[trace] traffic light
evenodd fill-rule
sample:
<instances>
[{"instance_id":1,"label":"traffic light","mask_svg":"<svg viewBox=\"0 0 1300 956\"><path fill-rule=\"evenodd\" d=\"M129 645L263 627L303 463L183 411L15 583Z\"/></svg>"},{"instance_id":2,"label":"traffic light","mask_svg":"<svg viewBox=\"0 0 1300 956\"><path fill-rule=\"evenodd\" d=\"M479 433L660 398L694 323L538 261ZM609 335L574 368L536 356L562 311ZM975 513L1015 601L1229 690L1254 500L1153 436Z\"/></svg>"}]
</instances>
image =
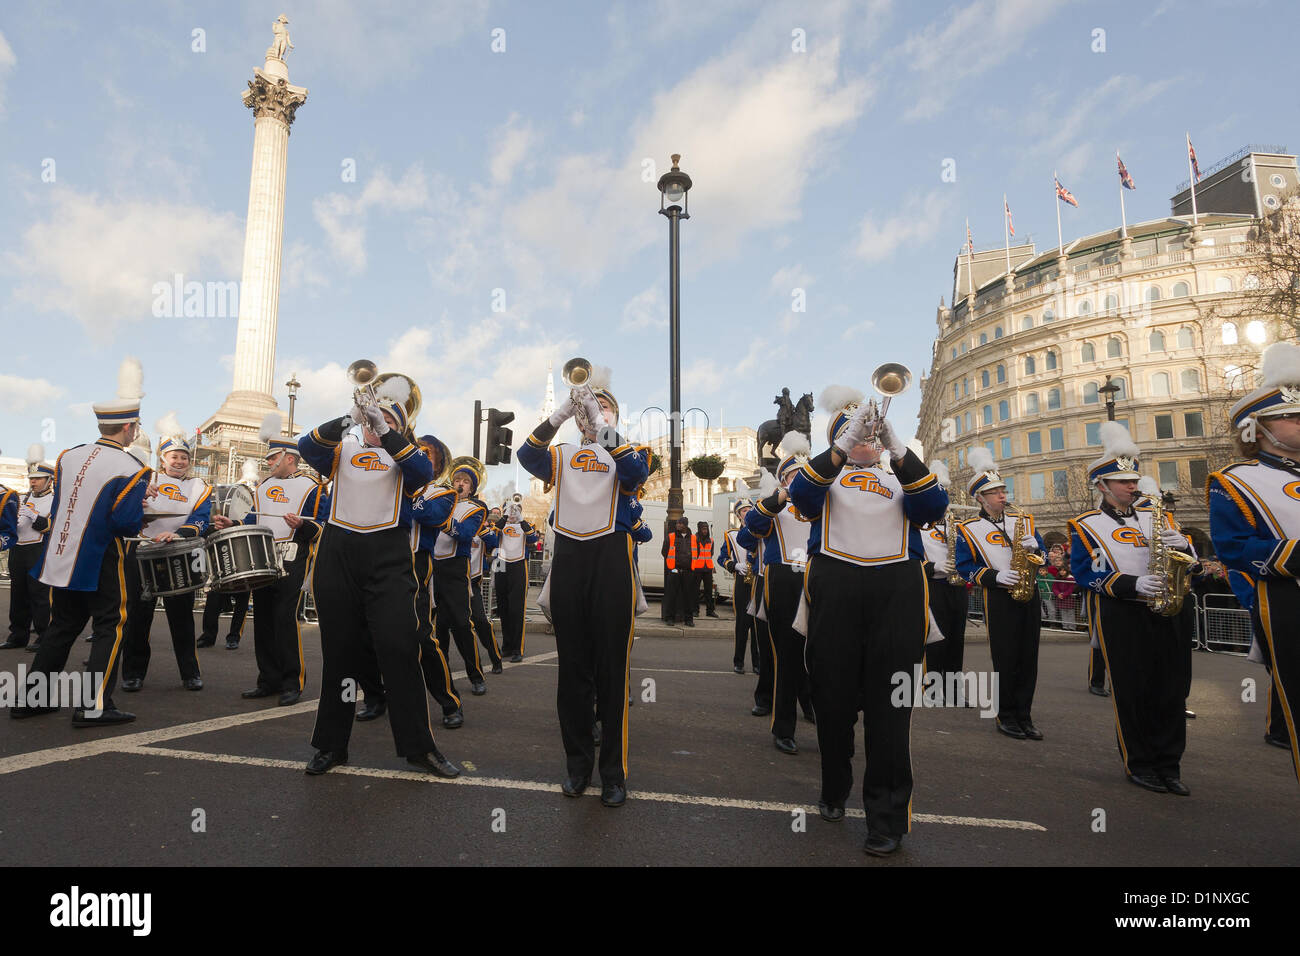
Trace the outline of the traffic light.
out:
<instances>
[{"instance_id":1,"label":"traffic light","mask_svg":"<svg viewBox=\"0 0 1300 956\"><path fill-rule=\"evenodd\" d=\"M512 439L512 430L506 427L515 417L513 412L489 408L487 412L487 425L486 448L484 460L485 465L510 464L512 455L511 447Z\"/></svg>"}]
</instances>

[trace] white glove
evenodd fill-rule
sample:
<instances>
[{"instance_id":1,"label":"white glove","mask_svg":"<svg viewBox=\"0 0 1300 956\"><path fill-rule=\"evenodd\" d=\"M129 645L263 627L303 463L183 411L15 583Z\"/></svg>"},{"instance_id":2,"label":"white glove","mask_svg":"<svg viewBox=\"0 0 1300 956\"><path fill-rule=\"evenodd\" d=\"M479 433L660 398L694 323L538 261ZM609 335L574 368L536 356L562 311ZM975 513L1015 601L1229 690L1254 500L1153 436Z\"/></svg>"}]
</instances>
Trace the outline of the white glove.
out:
<instances>
[{"instance_id":1,"label":"white glove","mask_svg":"<svg viewBox=\"0 0 1300 956\"><path fill-rule=\"evenodd\" d=\"M847 457L852 450L866 440L867 427L865 416L861 414L863 406L860 406L858 412L848 422L833 445Z\"/></svg>"},{"instance_id":2,"label":"white glove","mask_svg":"<svg viewBox=\"0 0 1300 956\"><path fill-rule=\"evenodd\" d=\"M735 573L741 576L745 575L750 570L750 566L748 562L737 562L735 565Z\"/></svg>"},{"instance_id":3,"label":"white glove","mask_svg":"<svg viewBox=\"0 0 1300 956\"><path fill-rule=\"evenodd\" d=\"M550 417L549 422L553 427L558 429L566 421L573 416L575 410L575 406L571 395L565 397L564 401L560 404Z\"/></svg>"},{"instance_id":4,"label":"white glove","mask_svg":"<svg viewBox=\"0 0 1300 956\"><path fill-rule=\"evenodd\" d=\"M1032 535L1026 535L1020 539L1020 543L1023 548L1027 550L1039 550L1039 545L1037 539Z\"/></svg>"},{"instance_id":5,"label":"white glove","mask_svg":"<svg viewBox=\"0 0 1300 956\"><path fill-rule=\"evenodd\" d=\"M1167 547L1177 549L1186 549L1188 543L1186 538L1179 532L1171 528L1164 528L1161 533L1160 538L1162 543Z\"/></svg>"},{"instance_id":6,"label":"white glove","mask_svg":"<svg viewBox=\"0 0 1300 956\"><path fill-rule=\"evenodd\" d=\"M599 432L605 424L604 411L597 400L591 392L582 392L582 398L583 406L593 427Z\"/></svg>"},{"instance_id":7,"label":"white glove","mask_svg":"<svg viewBox=\"0 0 1300 956\"><path fill-rule=\"evenodd\" d=\"M1164 581L1162 577L1158 575L1143 575L1138 577L1136 584L1136 589L1139 594L1144 597L1153 597L1158 596L1164 592Z\"/></svg>"},{"instance_id":8,"label":"white glove","mask_svg":"<svg viewBox=\"0 0 1300 956\"><path fill-rule=\"evenodd\" d=\"M372 433L381 437L390 431L390 427L385 419L383 411L377 406L367 406L363 410L367 426Z\"/></svg>"},{"instance_id":9,"label":"white glove","mask_svg":"<svg viewBox=\"0 0 1300 956\"><path fill-rule=\"evenodd\" d=\"M359 405L354 404L350 411L348 416L355 425L366 426L367 422L364 409Z\"/></svg>"},{"instance_id":10,"label":"white glove","mask_svg":"<svg viewBox=\"0 0 1300 956\"><path fill-rule=\"evenodd\" d=\"M1020 573L1013 570L1007 570L1003 571L999 571L996 576L996 582L1000 585L1009 588L1014 587L1020 581Z\"/></svg>"},{"instance_id":11,"label":"white glove","mask_svg":"<svg viewBox=\"0 0 1300 956\"><path fill-rule=\"evenodd\" d=\"M876 435L882 446L889 451L892 459L897 460L902 458L908 450L906 445L899 437L887 420L881 420L878 425Z\"/></svg>"}]
</instances>

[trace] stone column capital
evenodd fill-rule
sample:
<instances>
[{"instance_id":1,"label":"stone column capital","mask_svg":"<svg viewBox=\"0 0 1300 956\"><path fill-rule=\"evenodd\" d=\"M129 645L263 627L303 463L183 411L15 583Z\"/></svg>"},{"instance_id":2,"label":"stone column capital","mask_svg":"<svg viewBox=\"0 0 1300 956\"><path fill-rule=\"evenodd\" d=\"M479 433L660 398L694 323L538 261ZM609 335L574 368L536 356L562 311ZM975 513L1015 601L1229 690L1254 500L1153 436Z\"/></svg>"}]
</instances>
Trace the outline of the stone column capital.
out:
<instances>
[{"instance_id":1,"label":"stone column capital","mask_svg":"<svg viewBox=\"0 0 1300 956\"><path fill-rule=\"evenodd\" d=\"M308 92L306 88L293 85L284 78L272 76L260 68L255 68L253 79L248 81L248 88L242 95L244 105L253 110L255 118L266 116L273 117L289 128L293 123L297 108L305 102Z\"/></svg>"}]
</instances>

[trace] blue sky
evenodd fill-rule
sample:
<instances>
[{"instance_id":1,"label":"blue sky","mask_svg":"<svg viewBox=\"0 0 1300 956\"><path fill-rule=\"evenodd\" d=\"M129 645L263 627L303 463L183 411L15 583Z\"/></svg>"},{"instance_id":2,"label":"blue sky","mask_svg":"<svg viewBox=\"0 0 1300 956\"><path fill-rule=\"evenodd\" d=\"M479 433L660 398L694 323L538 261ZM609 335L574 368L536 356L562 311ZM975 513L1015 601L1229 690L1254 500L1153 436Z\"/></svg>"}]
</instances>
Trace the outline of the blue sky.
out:
<instances>
[{"instance_id":1,"label":"blue sky","mask_svg":"<svg viewBox=\"0 0 1300 956\"><path fill-rule=\"evenodd\" d=\"M420 424L467 454L473 400L517 411L518 438L536 423L547 363L580 354L609 367L624 413L667 403L667 230L653 182L675 151L695 181L682 244L683 405L706 408L714 423L758 425L782 385L817 395L830 383L866 386L871 369L888 360L928 369L935 305L951 293L951 269L969 217L977 249L1001 244L1004 191L1020 238L1054 246L1053 169L1082 204L1063 211L1066 239L1117 225L1116 148L1138 184L1127 205L1129 222L1162 217L1186 172L1182 135L1189 128L1203 167L1247 143L1294 144L1290 58L1261 52L1297 23L1290 3L1073 3L978 0L968 4L655 2L557 4L329 1L283 6L296 49L287 56L292 81L310 89L290 136L276 382L295 372L304 384L297 421L310 424L347 410L345 366L360 356L415 377L426 397ZM278 8L254 3L44 3L8 7L0 17L0 317L6 344L0 374L0 449L18 456L52 418L57 449L93 437L88 403L114 395L120 358L137 355L145 368L146 424L172 411L191 429L217 408L231 387L235 318L154 318L152 286L159 281L225 282L239 279L254 124L238 97L263 57ZM920 398L916 389L896 400L891 418L910 436ZM806 312L791 311L795 289L804 289ZM955 161L956 181L943 182L944 160ZM504 30L505 51L492 52L495 29Z\"/></svg>"}]
</instances>

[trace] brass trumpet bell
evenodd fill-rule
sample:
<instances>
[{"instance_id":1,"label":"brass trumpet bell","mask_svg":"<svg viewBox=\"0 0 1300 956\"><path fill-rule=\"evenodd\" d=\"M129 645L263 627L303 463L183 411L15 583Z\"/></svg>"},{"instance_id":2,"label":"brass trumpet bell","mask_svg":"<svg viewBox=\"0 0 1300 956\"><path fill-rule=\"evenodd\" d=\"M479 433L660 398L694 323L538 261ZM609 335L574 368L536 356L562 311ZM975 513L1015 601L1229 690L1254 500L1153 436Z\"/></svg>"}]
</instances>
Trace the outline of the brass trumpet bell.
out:
<instances>
[{"instance_id":1,"label":"brass trumpet bell","mask_svg":"<svg viewBox=\"0 0 1300 956\"><path fill-rule=\"evenodd\" d=\"M584 358L576 357L566 362L562 369L562 382L571 389L585 385L589 381L592 371L592 364Z\"/></svg>"},{"instance_id":2,"label":"brass trumpet bell","mask_svg":"<svg viewBox=\"0 0 1300 956\"><path fill-rule=\"evenodd\" d=\"M377 365L373 362L365 359L359 359L349 365L346 373L349 383L358 388L370 385L378 375Z\"/></svg>"},{"instance_id":3,"label":"brass trumpet bell","mask_svg":"<svg viewBox=\"0 0 1300 956\"><path fill-rule=\"evenodd\" d=\"M873 387L879 394L890 397L900 394L909 388L912 380L912 374L907 367L899 363L886 363L877 367L871 377L871 383Z\"/></svg>"}]
</instances>

